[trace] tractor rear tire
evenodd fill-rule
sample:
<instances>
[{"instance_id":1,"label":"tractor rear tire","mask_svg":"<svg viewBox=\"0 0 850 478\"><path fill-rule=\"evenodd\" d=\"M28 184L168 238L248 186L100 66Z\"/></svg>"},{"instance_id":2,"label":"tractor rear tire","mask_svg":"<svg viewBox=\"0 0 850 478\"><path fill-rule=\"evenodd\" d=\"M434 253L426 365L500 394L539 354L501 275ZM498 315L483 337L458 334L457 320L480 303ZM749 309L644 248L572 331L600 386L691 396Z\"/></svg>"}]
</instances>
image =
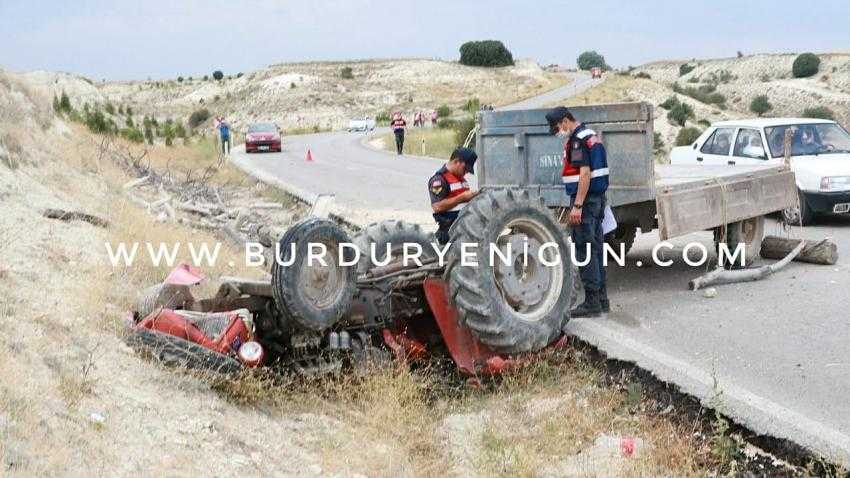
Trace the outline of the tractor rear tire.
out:
<instances>
[{"instance_id":1,"label":"tractor rear tire","mask_svg":"<svg viewBox=\"0 0 850 478\"><path fill-rule=\"evenodd\" d=\"M354 244L358 247L361 255L357 266L357 276L364 274L375 267L371 257L371 245L375 243L376 257L380 263L386 258L387 244L390 244L390 250L392 258L402 258L403 244L407 243L416 244L422 247L423 252L419 259L423 261L437 257L433 247L435 240L423 231L419 225L412 224L397 220L386 220L381 222L373 223L362 230L353 240Z\"/></svg>"},{"instance_id":2,"label":"tractor rear tire","mask_svg":"<svg viewBox=\"0 0 850 478\"><path fill-rule=\"evenodd\" d=\"M164 365L189 369L208 371L226 375L237 374L244 366L236 359L206 348L200 345L175 336L143 328L131 330L124 339L125 343L134 348L150 354L155 359Z\"/></svg>"},{"instance_id":3,"label":"tractor rear tire","mask_svg":"<svg viewBox=\"0 0 850 478\"><path fill-rule=\"evenodd\" d=\"M311 217L300 222L289 228L280 240L280 259L285 264L294 261L291 265L281 265L274 259L272 267L272 292L275 303L284 320L290 320L296 325L309 331L322 331L334 326L349 309L356 289L355 278L355 267L339 265L339 244L351 242L346 233L336 224L329 220ZM328 250L324 256L325 266L315 259L312 264L308 264L308 248L311 243L322 243ZM346 253L345 261L350 262L353 257Z\"/></svg>"},{"instance_id":4,"label":"tractor rear tire","mask_svg":"<svg viewBox=\"0 0 850 478\"><path fill-rule=\"evenodd\" d=\"M446 273L451 297L458 311L460 319L481 342L497 352L514 353L537 351L552 343L562 334L562 329L568 320L573 288L569 248L564 230L545 206L540 196L523 189L494 189L480 194L464 208L450 230L452 246L449 250ZM511 246L510 265L504 265L499 255L494 255L494 264L490 264L490 245L495 243L504 254L509 242ZM461 263L461 255L463 243L477 245L473 254L478 265ZM557 262L556 266L545 266L538 258L542 254L548 263ZM524 258L523 251L526 242L530 253ZM542 245L551 243L557 246L544 249Z\"/></svg>"}]
</instances>

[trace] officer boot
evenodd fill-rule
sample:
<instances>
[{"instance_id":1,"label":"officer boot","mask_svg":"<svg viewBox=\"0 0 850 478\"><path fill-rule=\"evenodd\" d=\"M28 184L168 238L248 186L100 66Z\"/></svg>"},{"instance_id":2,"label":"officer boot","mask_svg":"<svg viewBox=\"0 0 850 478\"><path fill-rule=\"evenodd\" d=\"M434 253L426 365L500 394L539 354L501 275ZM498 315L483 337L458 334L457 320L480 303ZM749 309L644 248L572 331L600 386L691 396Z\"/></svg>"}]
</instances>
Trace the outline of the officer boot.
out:
<instances>
[{"instance_id":1,"label":"officer boot","mask_svg":"<svg viewBox=\"0 0 850 478\"><path fill-rule=\"evenodd\" d=\"M602 311L600 303L598 291L593 291L585 289L585 299L583 303L571 310L571 317L575 318L590 317L599 317Z\"/></svg>"},{"instance_id":2,"label":"officer boot","mask_svg":"<svg viewBox=\"0 0 850 478\"><path fill-rule=\"evenodd\" d=\"M607 290L607 286L603 286L599 292L599 301L602 313L610 313L610 303L608 297Z\"/></svg>"}]
</instances>

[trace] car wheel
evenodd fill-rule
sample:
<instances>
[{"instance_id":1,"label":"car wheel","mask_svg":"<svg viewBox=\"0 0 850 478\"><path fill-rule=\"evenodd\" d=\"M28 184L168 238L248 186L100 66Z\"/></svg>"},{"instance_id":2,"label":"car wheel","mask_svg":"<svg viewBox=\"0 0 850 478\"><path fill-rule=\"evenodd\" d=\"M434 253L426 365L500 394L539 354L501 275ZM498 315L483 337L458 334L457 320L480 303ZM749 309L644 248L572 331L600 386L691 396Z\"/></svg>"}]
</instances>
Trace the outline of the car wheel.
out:
<instances>
[{"instance_id":1,"label":"car wheel","mask_svg":"<svg viewBox=\"0 0 850 478\"><path fill-rule=\"evenodd\" d=\"M788 208L782 211L782 221L789 225L805 226L810 225L814 217L814 213L811 209L806 200L805 195L802 191L798 190L799 207Z\"/></svg>"}]
</instances>

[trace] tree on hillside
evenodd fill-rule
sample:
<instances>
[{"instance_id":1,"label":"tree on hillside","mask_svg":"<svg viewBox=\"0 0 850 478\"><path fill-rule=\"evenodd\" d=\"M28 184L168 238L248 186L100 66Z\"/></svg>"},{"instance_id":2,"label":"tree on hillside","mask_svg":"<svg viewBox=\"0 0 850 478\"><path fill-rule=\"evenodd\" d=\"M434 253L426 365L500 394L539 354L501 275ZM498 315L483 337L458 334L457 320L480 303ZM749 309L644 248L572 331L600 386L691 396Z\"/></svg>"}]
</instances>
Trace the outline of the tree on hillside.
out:
<instances>
[{"instance_id":1,"label":"tree on hillside","mask_svg":"<svg viewBox=\"0 0 850 478\"><path fill-rule=\"evenodd\" d=\"M464 43L460 48L460 58L459 62L464 65L471 66L493 67L510 66L514 65L514 60L512 54L501 41L490 40L484 41L472 41Z\"/></svg>"},{"instance_id":2,"label":"tree on hillside","mask_svg":"<svg viewBox=\"0 0 850 478\"><path fill-rule=\"evenodd\" d=\"M772 106L767 96L765 95L759 95L754 97L750 105L750 111L756 114L760 117L772 109Z\"/></svg>"},{"instance_id":3,"label":"tree on hillside","mask_svg":"<svg viewBox=\"0 0 850 478\"><path fill-rule=\"evenodd\" d=\"M814 75L818 72L820 61L819 57L812 53L802 53L794 60L792 67L792 73L795 78L801 78L810 77Z\"/></svg>"},{"instance_id":4,"label":"tree on hillside","mask_svg":"<svg viewBox=\"0 0 850 478\"><path fill-rule=\"evenodd\" d=\"M72 109L70 101L68 96L64 90L61 94L59 104L59 111L65 113L69 113Z\"/></svg>"},{"instance_id":5,"label":"tree on hillside","mask_svg":"<svg viewBox=\"0 0 850 478\"><path fill-rule=\"evenodd\" d=\"M591 68L598 67L604 69L608 69L608 66L605 61L604 56L595 51L586 51L581 53L577 59L577 65L580 70L590 70Z\"/></svg>"},{"instance_id":6,"label":"tree on hillside","mask_svg":"<svg viewBox=\"0 0 850 478\"><path fill-rule=\"evenodd\" d=\"M675 142L675 146L688 146L694 143L699 137L702 133L699 129L692 127L686 127L681 129L677 135Z\"/></svg>"},{"instance_id":7,"label":"tree on hillside","mask_svg":"<svg viewBox=\"0 0 850 478\"><path fill-rule=\"evenodd\" d=\"M219 81L223 79L224 77L223 71L217 70L215 71L214 71L212 75L215 80Z\"/></svg>"}]
</instances>

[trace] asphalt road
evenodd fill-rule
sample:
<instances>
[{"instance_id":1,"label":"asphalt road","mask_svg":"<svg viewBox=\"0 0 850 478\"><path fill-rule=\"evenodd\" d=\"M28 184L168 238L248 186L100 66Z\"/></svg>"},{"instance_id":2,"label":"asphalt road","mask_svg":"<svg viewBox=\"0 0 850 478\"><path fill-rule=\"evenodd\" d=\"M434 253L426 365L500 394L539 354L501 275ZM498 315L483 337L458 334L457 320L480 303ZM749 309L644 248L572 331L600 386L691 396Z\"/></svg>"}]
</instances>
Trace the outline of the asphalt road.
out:
<instances>
[{"instance_id":1,"label":"asphalt road","mask_svg":"<svg viewBox=\"0 0 850 478\"><path fill-rule=\"evenodd\" d=\"M669 269L651 265L651 249L658 239L655 233L641 234L624 268L609 267L609 285L613 309L607 318L572 320L568 331L606 352L609 356L633 362L701 399L707 405L716 407L757 432L790 439L835 461L850 464L850 264L843 256L837 266L821 266L793 263L776 275L759 282L718 287L718 296L712 299L686 289L688 281L706 270L685 265L680 246L691 241L701 241L710 249L712 239L706 232L673 240L680 248L665 253L675 261ZM311 202L319 193L336 195L335 213L359 224L390 218L411 220L428 226L432 225L425 182L441 164L440 160L375 151L362 145L362 134L330 133L286 138L284 153L251 155L236 151L233 160L238 166ZM826 218L802 233L810 238L832 237L843 254L850 250L850 216ZM541 107L589 87L589 81L580 77L579 82L519 105L524 108ZM779 232L779 224L769 223L767 234ZM308 145L315 160L305 161Z\"/></svg>"}]
</instances>

